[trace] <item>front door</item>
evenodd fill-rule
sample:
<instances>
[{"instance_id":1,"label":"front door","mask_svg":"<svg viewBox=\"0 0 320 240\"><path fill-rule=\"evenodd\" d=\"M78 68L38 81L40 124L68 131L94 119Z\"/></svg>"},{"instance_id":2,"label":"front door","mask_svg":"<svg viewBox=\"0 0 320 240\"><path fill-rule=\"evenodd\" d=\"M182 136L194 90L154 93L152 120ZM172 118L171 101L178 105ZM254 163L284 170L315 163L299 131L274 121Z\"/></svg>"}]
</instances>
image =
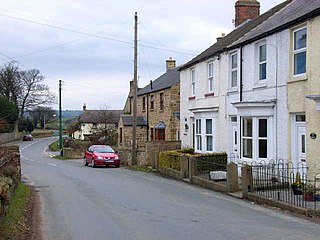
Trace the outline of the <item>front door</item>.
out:
<instances>
[{"instance_id":1,"label":"front door","mask_svg":"<svg viewBox=\"0 0 320 240\"><path fill-rule=\"evenodd\" d=\"M306 161L306 150L307 152L306 145L306 128L305 115L297 115L295 116L294 131L294 137L292 153L294 167L299 169L297 170L302 174L306 174L307 172L306 166L307 168Z\"/></svg>"}]
</instances>

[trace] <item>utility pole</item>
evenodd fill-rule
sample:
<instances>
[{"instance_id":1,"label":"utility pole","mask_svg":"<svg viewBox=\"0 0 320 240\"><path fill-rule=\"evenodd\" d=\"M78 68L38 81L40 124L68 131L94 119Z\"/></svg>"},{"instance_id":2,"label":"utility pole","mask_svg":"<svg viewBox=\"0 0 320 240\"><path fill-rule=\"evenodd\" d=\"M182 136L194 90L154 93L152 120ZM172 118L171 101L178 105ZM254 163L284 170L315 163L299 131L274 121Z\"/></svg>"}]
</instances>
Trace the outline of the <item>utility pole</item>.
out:
<instances>
[{"instance_id":1,"label":"utility pole","mask_svg":"<svg viewBox=\"0 0 320 240\"><path fill-rule=\"evenodd\" d=\"M137 163L137 141L136 137L137 123L137 64L138 52L137 54L138 48L137 44L138 42L137 38L138 30L138 19L137 12L135 12L135 16L134 18L135 22L134 29L134 73L133 92L133 124L132 143L132 165L136 165Z\"/></svg>"},{"instance_id":2,"label":"utility pole","mask_svg":"<svg viewBox=\"0 0 320 240\"><path fill-rule=\"evenodd\" d=\"M62 84L62 80L59 80L59 144L60 152L60 156L63 156L63 147L62 130L62 109L61 96Z\"/></svg>"}]
</instances>

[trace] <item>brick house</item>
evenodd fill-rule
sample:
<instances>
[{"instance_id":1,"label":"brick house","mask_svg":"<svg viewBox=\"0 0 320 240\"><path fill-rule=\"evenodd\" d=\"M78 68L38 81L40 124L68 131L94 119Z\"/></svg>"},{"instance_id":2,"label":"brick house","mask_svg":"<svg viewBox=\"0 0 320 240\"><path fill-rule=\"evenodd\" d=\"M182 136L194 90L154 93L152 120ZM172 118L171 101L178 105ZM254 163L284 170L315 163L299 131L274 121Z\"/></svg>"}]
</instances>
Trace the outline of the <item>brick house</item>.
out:
<instances>
[{"instance_id":1,"label":"brick house","mask_svg":"<svg viewBox=\"0 0 320 240\"><path fill-rule=\"evenodd\" d=\"M166 72L162 75L143 88L138 89L137 96L137 114L138 118L137 125L137 137L138 147L144 148L147 141L175 141L180 140L180 74L174 60L171 58L166 61ZM132 134L132 125L133 121L132 116L132 81L130 84L130 92L125 105L124 110L125 115L121 116L119 123L119 131L118 142L119 146L126 147L131 146Z\"/></svg>"}]
</instances>

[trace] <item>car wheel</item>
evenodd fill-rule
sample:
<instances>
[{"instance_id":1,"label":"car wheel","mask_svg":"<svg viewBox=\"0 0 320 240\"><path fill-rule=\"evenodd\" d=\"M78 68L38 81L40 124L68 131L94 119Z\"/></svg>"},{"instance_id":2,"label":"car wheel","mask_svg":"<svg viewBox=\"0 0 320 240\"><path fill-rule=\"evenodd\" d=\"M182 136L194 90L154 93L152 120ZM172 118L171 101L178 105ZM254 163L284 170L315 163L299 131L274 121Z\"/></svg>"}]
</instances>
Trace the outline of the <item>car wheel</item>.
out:
<instances>
[{"instance_id":1,"label":"car wheel","mask_svg":"<svg viewBox=\"0 0 320 240\"><path fill-rule=\"evenodd\" d=\"M119 168L121 166L119 165L115 165L115 168Z\"/></svg>"},{"instance_id":2,"label":"car wheel","mask_svg":"<svg viewBox=\"0 0 320 240\"><path fill-rule=\"evenodd\" d=\"M88 166L88 164L86 160L86 158L84 158L84 166Z\"/></svg>"},{"instance_id":3,"label":"car wheel","mask_svg":"<svg viewBox=\"0 0 320 240\"><path fill-rule=\"evenodd\" d=\"M91 167L94 168L96 166L94 162L94 159L92 159L91 163Z\"/></svg>"}]
</instances>

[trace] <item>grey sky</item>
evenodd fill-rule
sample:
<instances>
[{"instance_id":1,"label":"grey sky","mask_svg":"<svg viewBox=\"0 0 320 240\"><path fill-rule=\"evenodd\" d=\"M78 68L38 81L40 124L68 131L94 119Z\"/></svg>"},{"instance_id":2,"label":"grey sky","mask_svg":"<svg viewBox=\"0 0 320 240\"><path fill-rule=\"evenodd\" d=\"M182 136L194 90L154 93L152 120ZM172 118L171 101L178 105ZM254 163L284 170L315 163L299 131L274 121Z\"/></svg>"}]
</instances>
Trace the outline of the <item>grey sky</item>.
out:
<instances>
[{"instance_id":1,"label":"grey sky","mask_svg":"<svg viewBox=\"0 0 320 240\"><path fill-rule=\"evenodd\" d=\"M129 90L129 82L133 77L133 38L134 12L138 11L139 23L139 86L143 87L151 80L161 75L165 70L165 60L169 57L176 59L178 66L185 63L215 42L216 37L229 32L233 29L232 19L234 18L234 0L140 0L120 0L116 1L100 0L57 0L53 1L39 0L13 0L9 1L1 1L0 10L0 64L2 65L12 59L18 60L22 68L38 68L46 78L45 83L49 85L53 92L58 93L58 79L64 80L63 92L63 109L81 109L84 102L89 109L100 109L105 105L112 109L122 109ZM261 13L283 1L279 0L260 0ZM57 104L52 107L57 108Z\"/></svg>"}]
</instances>

